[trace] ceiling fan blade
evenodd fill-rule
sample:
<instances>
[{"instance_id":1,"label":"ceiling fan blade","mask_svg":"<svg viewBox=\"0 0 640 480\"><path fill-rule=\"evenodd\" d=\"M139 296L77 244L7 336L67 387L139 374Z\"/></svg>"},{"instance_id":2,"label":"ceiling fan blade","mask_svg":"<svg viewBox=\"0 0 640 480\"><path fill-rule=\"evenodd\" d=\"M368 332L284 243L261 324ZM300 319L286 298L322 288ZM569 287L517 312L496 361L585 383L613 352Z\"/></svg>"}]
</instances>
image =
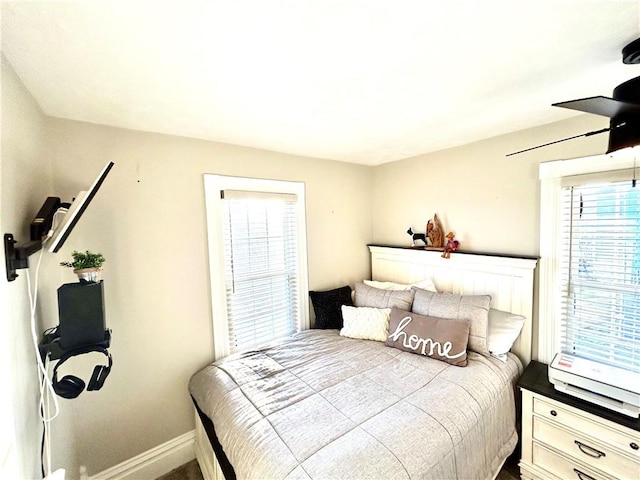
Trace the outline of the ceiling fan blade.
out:
<instances>
[{"instance_id":1,"label":"ceiling fan blade","mask_svg":"<svg viewBox=\"0 0 640 480\"><path fill-rule=\"evenodd\" d=\"M504 156L511 156L515 155L536 149L559 143L577 138L584 137L592 136L598 134L607 132L613 129L611 128L603 128L603 129L592 131L577 135L565 138L551 142L539 145L518 151L507 154ZM616 128L623 125L618 125L614 128Z\"/></svg>"},{"instance_id":2,"label":"ceiling fan blade","mask_svg":"<svg viewBox=\"0 0 640 480\"><path fill-rule=\"evenodd\" d=\"M602 96L597 96L551 104L553 106L571 109L604 116L611 118L625 114L640 114L640 104L632 103Z\"/></svg>"}]
</instances>

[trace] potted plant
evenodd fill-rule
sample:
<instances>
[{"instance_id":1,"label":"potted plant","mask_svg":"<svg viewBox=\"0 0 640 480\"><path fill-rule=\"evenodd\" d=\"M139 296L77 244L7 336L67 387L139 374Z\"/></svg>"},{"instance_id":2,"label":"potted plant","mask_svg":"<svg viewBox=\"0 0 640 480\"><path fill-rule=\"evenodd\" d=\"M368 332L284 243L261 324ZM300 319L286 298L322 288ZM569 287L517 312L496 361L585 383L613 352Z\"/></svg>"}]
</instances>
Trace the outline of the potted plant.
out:
<instances>
[{"instance_id":1,"label":"potted plant","mask_svg":"<svg viewBox=\"0 0 640 480\"><path fill-rule=\"evenodd\" d=\"M73 261L69 262L61 262L60 265L66 267L73 268L73 272L77 275L80 281L85 283L94 282L98 282L101 280L102 266L105 261L104 256L100 253L95 253L88 251L83 252L73 251L72 256Z\"/></svg>"}]
</instances>

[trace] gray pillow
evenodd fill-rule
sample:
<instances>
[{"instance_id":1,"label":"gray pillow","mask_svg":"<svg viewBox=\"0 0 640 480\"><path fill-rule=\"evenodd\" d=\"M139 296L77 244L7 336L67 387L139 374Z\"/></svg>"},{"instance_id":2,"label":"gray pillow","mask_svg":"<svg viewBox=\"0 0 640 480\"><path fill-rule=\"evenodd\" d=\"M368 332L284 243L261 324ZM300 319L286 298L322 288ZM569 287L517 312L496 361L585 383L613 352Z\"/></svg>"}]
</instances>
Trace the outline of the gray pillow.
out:
<instances>
[{"instance_id":1,"label":"gray pillow","mask_svg":"<svg viewBox=\"0 0 640 480\"><path fill-rule=\"evenodd\" d=\"M411 310L411 306L414 298L415 292L412 290L401 291L397 290L388 290L380 289L368 286L363 283L355 283L355 301L354 303L356 307L391 308L395 307L405 310Z\"/></svg>"},{"instance_id":2,"label":"gray pillow","mask_svg":"<svg viewBox=\"0 0 640 480\"><path fill-rule=\"evenodd\" d=\"M388 346L412 353L428 356L454 365L463 367L467 365L467 348L469 333L469 320L441 319L422 315L397 309L392 309L389 324L389 335L385 343Z\"/></svg>"},{"instance_id":3,"label":"gray pillow","mask_svg":"<svg viewBox=\"0 0 640 480\"><path fill-rule=\"evenodd\" d=\"M469 349L484 355L490 355L487 343L488 317L491 301L491 295L463 295L444 293L436 293L414 288L415 295L412 312L424 315L446 319L465 319L470 320Z\"/></svg>"}]
</instances>

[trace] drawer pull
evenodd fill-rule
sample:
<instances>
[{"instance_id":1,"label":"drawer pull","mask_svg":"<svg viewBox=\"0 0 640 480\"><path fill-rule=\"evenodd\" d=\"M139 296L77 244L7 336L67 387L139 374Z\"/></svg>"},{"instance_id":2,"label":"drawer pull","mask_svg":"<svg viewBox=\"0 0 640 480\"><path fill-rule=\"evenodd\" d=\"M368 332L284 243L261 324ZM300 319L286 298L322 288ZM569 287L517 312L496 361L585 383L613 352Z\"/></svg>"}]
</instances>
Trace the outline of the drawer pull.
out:
<instances>
[{"instance_id":1,"label":"drawer pull","mask_svg":"<svg viewBox=\"0 0 640 480\"><path fill-rule=\"evenodd\" d=\"M640 448L637 443L633 442L631 444L630 442L630 447L634 450L638 450Z\"/></svg>"},{"instance_id":2,"label":"drawer pull","mask_svg":"<svg viewBox=\"0 0 640 480\"><path fill-rule=\"evenodd\" d=\"M596 480L595 478L575 468L574 467L574 471L580 480Z\"/></svg>"},{"instance_id":3,"label":"drawer pull","mask_svg":"<svg viewBox=\"0 0 640 480\"><path fill-rule=\"evenodd\" d=\"M592 457L597 458L603 457L606 456L605 453L576 440L573 442L577 445L581 452Z\"/></svg>"},{"instance_id":4,"label":"drawer pull","mask_svg":"<svg viewBox=\"0 0 640 480\"><path fill-rule=\"evenodd\" d=\"M558 415L557 412L558 411L552 410L550 412L551 416L556 417Z\"/></svg>"}]
</instances>

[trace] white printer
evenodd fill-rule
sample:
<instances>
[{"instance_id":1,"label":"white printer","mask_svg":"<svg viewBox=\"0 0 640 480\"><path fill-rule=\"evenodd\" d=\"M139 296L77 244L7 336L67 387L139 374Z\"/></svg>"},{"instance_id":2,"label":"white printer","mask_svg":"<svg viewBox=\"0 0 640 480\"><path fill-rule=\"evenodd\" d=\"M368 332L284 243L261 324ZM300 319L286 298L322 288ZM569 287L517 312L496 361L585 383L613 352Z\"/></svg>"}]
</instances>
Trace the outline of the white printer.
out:
<instances>
[{"instance_id":1,"label":"white printer","mask_svg":"<svg viewBox=\"0 0 640 480\"><path fill-rule=\"evenodd\" d=\"M631 372L617 367L606 365L565 353L560 353L555 356L548 369L549 381L554 385L555 389L632 417L640 417L640 374Z\"/></svg>"}]
</instances>

